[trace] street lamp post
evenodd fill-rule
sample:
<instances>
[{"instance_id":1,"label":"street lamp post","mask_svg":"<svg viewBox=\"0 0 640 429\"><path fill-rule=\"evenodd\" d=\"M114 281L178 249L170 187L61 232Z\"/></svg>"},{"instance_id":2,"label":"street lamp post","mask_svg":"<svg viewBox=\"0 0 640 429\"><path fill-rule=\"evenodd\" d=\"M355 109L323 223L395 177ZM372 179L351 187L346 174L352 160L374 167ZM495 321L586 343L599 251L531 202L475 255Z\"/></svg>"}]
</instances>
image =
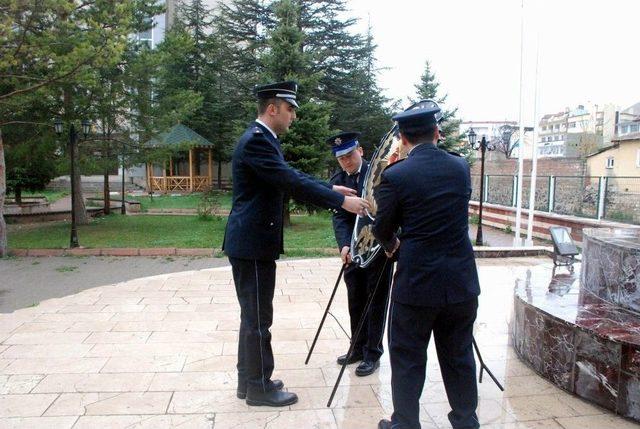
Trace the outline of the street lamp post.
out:
<instances>
[{"instance_id":1,"label":"street lamp post","mask_svg":"<svg viewBox=\"0 0 640 429\"><path fill-rule=\"evenodd\" d=\"M75 248L79 247L77 232L76 217L75 207L76 205L76 163L75 163L78 134L75 128L75 124L71 121L69 128L69 141L68 145L70 158L70 171L71 193L71 225L70 248ZM83 136L86 139L90 131L91 125L90 121L84 119L81 124ZM54 122L54 126L56 134L61 135L63 132L63 122L60 118L56 118Z\"/></svg>"},{"instance_id":2,"label":"street lamp post","mask_svg":"<svg viewBox=\"0 0 640 429\"><path fill-rule=\"evenodd\" d=\"M125 154L126 146L123 140L122 145L122 172L121 195L121 213L122 215L126 215L125 197Z\"/></svg>"},{"instance_id":3,"label":"street lamp post","mask_svg":"<svg viewBox=\"0 0 640 429\"><path fill-rule=\"evenodd\" d=\"M481 167L479 201L479 215L476 238L476 246L483 246L482 220L483 212L484 179L484 174L485 154L487 150L491 151L495 149L494 144L488 140L484 134L478 142L477 135L473 129L471 128L468 133L469 145L475 150L480 149L481 153Z\"/></svg>"}]
</instances>

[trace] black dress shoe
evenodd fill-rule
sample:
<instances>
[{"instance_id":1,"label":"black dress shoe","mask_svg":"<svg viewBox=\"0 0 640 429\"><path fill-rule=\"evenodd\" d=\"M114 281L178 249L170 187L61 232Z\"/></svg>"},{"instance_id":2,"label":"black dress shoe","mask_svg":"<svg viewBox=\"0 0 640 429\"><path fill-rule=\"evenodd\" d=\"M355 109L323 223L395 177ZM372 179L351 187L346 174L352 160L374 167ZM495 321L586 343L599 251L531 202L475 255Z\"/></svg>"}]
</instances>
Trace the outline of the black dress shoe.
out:
<instances>
[{"instance_id":1,"label":"black dress shoe","mask_svg":"<svg viewBox=\"0 0 640 429\"><path fill-rule=\"evenodd\" d=\"M271 380L272 385L275 390L282 390L284 387L284 383L280 380ZM246 397L246 385L242 388L238 387L237 391L237 395L238 399L245 399Z\"/></svg>"},{"instance_id":2,"label":"black dress shoe","mask_svg":"<svg viewBox=\"0 0 640 429\"><path fill-rule=\"evenodd\" d=\"M347 363L348 364L350 364L358 362L362 360L364 355L360 354L353 354ZM346 355L339 356L337 359L337 363L340 365L344 365L347 355L345 354Z\"/></svg>"},{"instance_id":3,"label":"black dress shoe","mask_svg":"<svg viewBox=\"0 0 640 429\"><path fill-rule=\"evenodd\" d=\"M356 375L359 376L367 376L373 373L380 366L379 361L371 362L373 361L362 361L358 366L355 371Z\"/></svg>"},{"instance_id":4,"label":"black dress shoe","mask_svg":"<svg viewBox=\"0 0 640 429\"><path fill-rule=\"evenodd\" d=\"M278 390L265 392L259 392L257 393L250 390L247 393L246 401L247 405L256 406L265 406L280 407L295 404L298 400L296 393L282 391Z\"/></svg>"},{"instance_id":5,"label":"black dress shoe","mask_svg":"<svg viewBox=\"0 0 640 429\"><path fill-rule=\"evenodd\" d=\"M391 423L389 420L383 419L379 421L378 425L378 429L391 429Z\"/></svg>"}]
</instances>

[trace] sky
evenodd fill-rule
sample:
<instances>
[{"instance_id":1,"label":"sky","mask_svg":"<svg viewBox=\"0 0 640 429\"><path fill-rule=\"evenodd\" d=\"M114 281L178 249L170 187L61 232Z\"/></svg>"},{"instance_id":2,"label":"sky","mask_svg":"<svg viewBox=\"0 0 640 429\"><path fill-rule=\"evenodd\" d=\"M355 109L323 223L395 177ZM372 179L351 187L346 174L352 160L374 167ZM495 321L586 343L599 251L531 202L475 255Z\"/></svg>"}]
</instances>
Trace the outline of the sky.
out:
<instances>
[{"instance_id":1,"label":"sky","mask_svg":"<svg viewBox=\"0 0 640 429\"><path fill-rule=\"evenodd\" d=\"M521 0L347 0L351 16L359 18L358 31L365 33L369 22L378 47L376 55L381 70L379 81L387 96L403 100L403 105L407 105L407 96L414 96L414 87L424 70L425 61L429 61L443 92L448 94L446 107L458 107L459 117L464 120L483 121L519 120L520 107L521 29L524 28L523 121L529 123L547 113L553 113L582 104L594 103L600 105L612 103L623 109L640 101L640 25L640 0L524 0L524 8ZM536 62L538 89L536 97ZM525 23L521 28L522 15Z\"/></svg>"}]
</instances>

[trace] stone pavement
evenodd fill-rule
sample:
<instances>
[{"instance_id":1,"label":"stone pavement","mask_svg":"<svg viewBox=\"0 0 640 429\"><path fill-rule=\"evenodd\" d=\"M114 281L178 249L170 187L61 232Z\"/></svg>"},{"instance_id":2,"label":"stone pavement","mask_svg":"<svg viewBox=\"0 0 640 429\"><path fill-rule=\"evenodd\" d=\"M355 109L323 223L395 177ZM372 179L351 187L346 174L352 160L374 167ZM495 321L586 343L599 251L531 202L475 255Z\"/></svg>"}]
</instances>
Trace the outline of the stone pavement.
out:
<instances>
[{"instance_id":1,"label":"stone pavement","mask_svg":"<svg viewBox=\"0 0 640 429\"><path fill-rule=\"evenodd\" d=\"M209 257L181 257L173 256L153 257L133 256L129 257L97 256L86 257L56 256L47 257L21 257L0 259L0 313L9 313L21 308L37 305L44 300L72 295L86 289L148 276L171 273L179 271L196 270L229 265L227 258Z\"/></svg>"},{"instance_id":2,"label":"stone pavement","mask_svg":"<svg viewBox=\"0 0 640 429\"><path fill-rule=\"evenodd\" d=\"M0 428L273 428L288 429L311 428L375 428L378 420L391 413L390 373L388 355L384 354L380 371L369 377L355 377L353 364L347 369L331 410L325 406L339 369L334 358L348 349L348 340L335 321L329 318L308 367L303 362L341 265L337 258L283 261L279 263L272 342L277 361L274 377L284 380L286 387L299 394L300 402L284 409L249 407L235 396L236 379L234 371L239 314L229 267L158 275L84 290L76 294L41 302L38 306L0 315ZM487 377L479 387L480 396L479 417L484 428L628 429L638 426L561 391L520 362L507 342L515 276L524 276L528 268L542 265L552 271L549 258L479 259L482 288L476 334L485 361L507 389L503 394ZM428 380L421 400L423 429L449 428L446 416L449 409L434 353L429 349ZM333 306L333 314L346 327L348 323L345 286L340 288Z\"/></svg>"}]
</instances>

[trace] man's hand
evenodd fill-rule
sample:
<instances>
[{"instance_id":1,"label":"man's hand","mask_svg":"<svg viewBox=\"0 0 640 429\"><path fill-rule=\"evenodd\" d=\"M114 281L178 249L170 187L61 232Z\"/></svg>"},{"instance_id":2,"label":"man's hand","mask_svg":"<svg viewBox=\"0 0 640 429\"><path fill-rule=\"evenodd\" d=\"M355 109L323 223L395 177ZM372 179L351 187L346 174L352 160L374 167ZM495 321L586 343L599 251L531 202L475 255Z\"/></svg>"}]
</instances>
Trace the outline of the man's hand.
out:
<instances>
[{"instance_id":1,"label":"man's hand","mask_svg":"<svg viewBox=\"0 0 640 429\"><path fill-rule=\"evenodd\" d=\"M341 250L341 257L343 264L350 264L352 261L350 253L350 246L344 246Z\"/></svg>"},{"instance_id":2,"label":"man's hand","mask_svg":"<svg viewBox=\"0 0 640 429\"><path fill-rule=\"evenodd\" d=\"M366 212L370 207L370 204L365 200L361 198L357 197L350 196L346 196L342 205L342 208L352 213L357 214L361 216L365 216Z\"/></svg>"},{"instance_id":3,"label":"man's hand","mask_svg":"<svg viewBox=\"0 0 640 429\"><path fill-rule=\"evenodd\" d=\"M357 195L357 191L351 188L344 186L336 185L332 185L332 190L337 192L345 196L355 196Z\"/></svg>"},{"instance_id":4,"label":"man's hand","mask_svg":"<svg viewBox=\"0 0 640 429\"><path fill-rule=\"evenodd\" d=\"M389 252L385 250L385 253L388 258L392 258L394 254L398 249L400 245L400 241L397 237L396 240L393 250L390 252Z\"/></svg>"}]
</instances>

